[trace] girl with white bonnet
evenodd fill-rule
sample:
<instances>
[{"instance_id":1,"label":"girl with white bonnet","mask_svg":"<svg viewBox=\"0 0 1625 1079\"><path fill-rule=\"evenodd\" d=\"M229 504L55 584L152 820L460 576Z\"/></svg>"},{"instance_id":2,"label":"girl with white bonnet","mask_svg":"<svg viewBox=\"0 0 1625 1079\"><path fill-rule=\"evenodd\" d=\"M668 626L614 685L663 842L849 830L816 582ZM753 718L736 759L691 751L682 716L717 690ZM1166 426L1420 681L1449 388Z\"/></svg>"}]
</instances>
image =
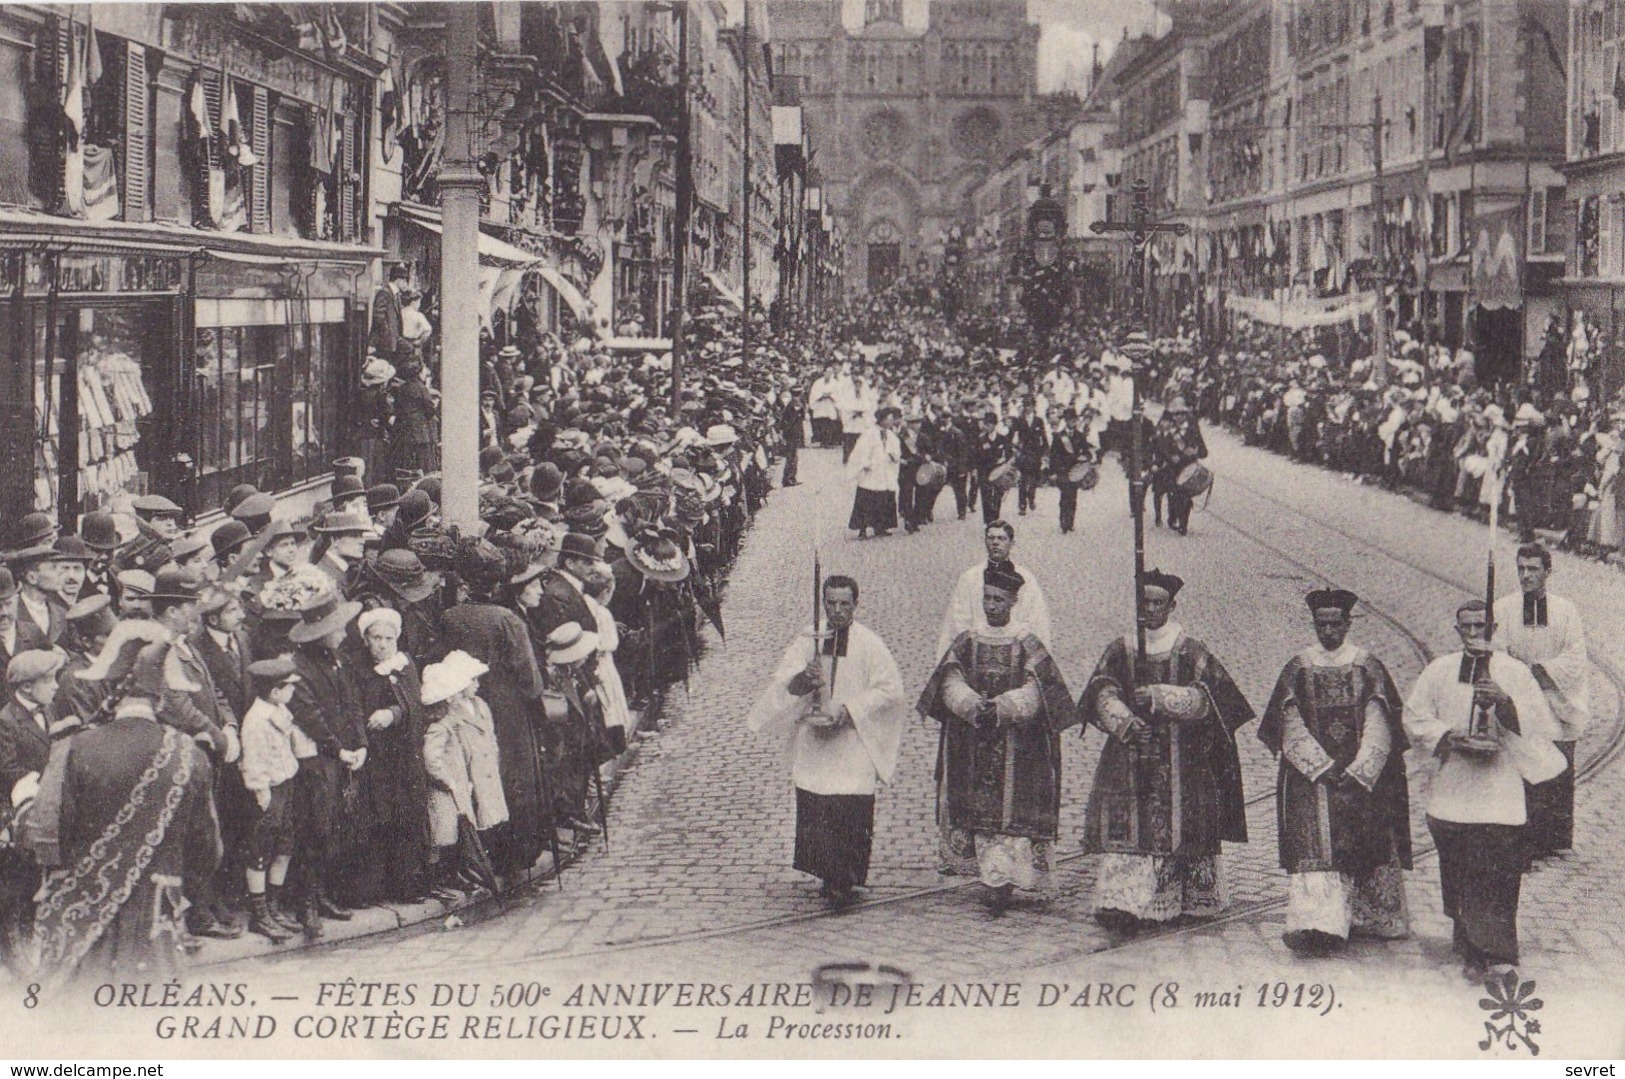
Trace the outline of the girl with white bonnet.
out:
<instances>
[{"instance_id":1,"label":"girl with white bonnet","mask_svg":"<svg viewBox=\"0 0 1625 1079\"><path fill-rule=\"evenodd\" d=\"M430 785L428 805L431 837L439 856L435 893L448 899L461 892L456 883L461 866L457 853L459 819L467 818L490 846L488 832L509 820L499 769L499 754L490 709L478 695L480 677L489 671L487 666L461 650L451 652L443 661L429 666L424 673L421 700L428 708L428 724L424 738L424 757Z\"/></svg>"}]
</instances>

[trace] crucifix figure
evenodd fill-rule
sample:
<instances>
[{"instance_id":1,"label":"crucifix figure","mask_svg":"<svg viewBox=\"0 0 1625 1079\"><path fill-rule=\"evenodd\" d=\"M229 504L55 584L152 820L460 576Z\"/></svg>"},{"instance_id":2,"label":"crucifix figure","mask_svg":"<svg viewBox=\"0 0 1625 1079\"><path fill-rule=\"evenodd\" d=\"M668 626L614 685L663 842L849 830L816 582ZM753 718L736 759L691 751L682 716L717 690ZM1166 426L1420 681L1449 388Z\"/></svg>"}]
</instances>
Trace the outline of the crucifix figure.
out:
<instances>
[{"instance_id":1,"label":"crucifix figure","mask_svg":"<svg viewBox=\"0 0 1625 1079\"><path fill-rule=\"evenodd\" d=\"M1145 300L1146 252L1151 237L1158 233L1182 235L1189 231L1184 223L1159 223L1150 221L1148 211L1148 182L1142 178L1134 182L1131 215L1128 221L1094 221L1090 227L1097 234L1126 233L1131 243L1130 275L1133 292L1133 314L1130 333L1118 350L1131 362L1132 408L1131 424L1132 436L1131 497L1134 540L1134 575L1137 646L1137 659L1143 663L1146 655L1146 632L1141 609L1145 572L1143 519L1145 484L1143 421L1143 404L1140 389L1142 367L1150 351L1146 323Z\"/></svg>"}]
</instances>

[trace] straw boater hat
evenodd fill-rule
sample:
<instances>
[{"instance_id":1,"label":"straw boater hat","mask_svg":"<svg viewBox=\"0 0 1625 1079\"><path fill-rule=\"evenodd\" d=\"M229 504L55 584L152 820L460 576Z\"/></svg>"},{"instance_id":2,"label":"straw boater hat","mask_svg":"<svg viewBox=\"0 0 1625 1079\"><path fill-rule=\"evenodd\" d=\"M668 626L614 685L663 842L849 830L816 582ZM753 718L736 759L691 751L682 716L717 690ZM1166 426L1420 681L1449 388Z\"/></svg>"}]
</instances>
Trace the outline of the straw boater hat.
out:
<instances>
[{"instance_id":1,"label":"straw boater hat","mask_svg":"<svg viewBox=\"0 0 1625 1079\"><path fill-rule=\"evenodd\" d=\"M447 655L443 661L430 665L424 672L422 683L422 702L426 705L438 704L463 691L477 678L488 672L489 668L466 652L458 650Z\"/></svg>"},{"instance_id":2,"label":"straw boater hat","mask_svg":"<svg viewBox=\"0 0 1625 1079\"><path fill-rule=\"evenodd\" d=\"M347 626L361 611L361 603L353 601L345 601L336 591L303 612L301 622L290 629L287 639L294 644L311 643Z\"/></svg>"},{"instance_id":3,"label":"straw boater hat","mask_svg":"<svg viewBox=\"0 0 1625 1079\"><path fill-rule=\"evenodd\" d=\"M575 663L585 659L597 650L599 642L598 634L583 629L578 622L568 622L559 626L549 634L546 640L547 661L552 664L563 665Z\"/></svg>"},{"instance_id":4,"label":"straw boater hat","mask_svg":"<svg viewBox=\"0 0 1625 1079\"><path fill-rule=\"evenodd\" d=\"M118 620L112 609L111 597L97 592L80 599L63 615L77 636L109 633Z\"/></svg>"},{"instance_id":5,"label":"straw boater hat","mask_svg":"<svg viewBox=\"0 0 1625 1079\"><path fill-rule=\"evenodd\" d=\"M366 521L358 514L334 512L326 515L313 529L315 533L329 535L341 535L348 534L365 535L370 534L371 530Z\"/></svg>"},{"instance_id":6,"label":"straw boater hat","mask_svg":"<svg viewBox=\"0 0 1625 1079\"><path fill-rule=\"evenodd\" d=\"M149 598L156 586L156 580L151 572L140 569L130 569L119 572L116 578L121 594L126 600Z\"/></svg>"}]
</instances>

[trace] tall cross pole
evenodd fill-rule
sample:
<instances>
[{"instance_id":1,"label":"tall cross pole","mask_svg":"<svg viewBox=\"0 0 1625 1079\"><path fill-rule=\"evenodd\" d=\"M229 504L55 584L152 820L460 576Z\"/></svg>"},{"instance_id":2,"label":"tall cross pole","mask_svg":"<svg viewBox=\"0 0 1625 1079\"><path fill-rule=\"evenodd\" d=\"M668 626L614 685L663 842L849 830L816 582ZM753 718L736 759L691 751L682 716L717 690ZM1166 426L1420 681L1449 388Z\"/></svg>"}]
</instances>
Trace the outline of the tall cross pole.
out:
<instances>
[{"instance_id":1,"label":"tall cross pole","mask_svg":"<svg viewBox=\"0 0 1625 1079\"><path fill-rule=\"evenodd\" d=\"M1126 233L1130 242L1130 273L1133 302L1133 313L1129 332L1118 350L1131 361L1132 419L1131 508L1134 538L1134 607L1136 622L1137 660L1143 664L1146 657L1146 631L1141 607L1145 574L1144 535L1145 455L1141 379L1150 348L1146 324L1146 255L1151 236L1160 233L1183 235L1189 231L1184 223L1153 223L1149 217L1147 180L1141 178L1133 184L1131 217L1126 221L1094 221L1090 227L1097 234Z\"/></svg>"}]
</instances>

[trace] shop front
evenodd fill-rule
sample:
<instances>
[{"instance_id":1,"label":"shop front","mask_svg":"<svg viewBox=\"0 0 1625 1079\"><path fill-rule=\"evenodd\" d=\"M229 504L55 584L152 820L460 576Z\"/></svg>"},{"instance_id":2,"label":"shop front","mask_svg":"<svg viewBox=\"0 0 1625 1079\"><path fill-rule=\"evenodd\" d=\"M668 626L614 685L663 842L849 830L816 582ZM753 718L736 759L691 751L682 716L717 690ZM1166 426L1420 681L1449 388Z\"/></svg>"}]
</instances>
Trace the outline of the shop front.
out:
<instances>
[{"instance_id":1,"label":"shop front","mask_svg":"<svg viewBox=\"0 0 1625 1079\"><path fill-rule=\"evenodd\" d=\"M143 493L176 491L184 480L183 444L175 437L183 421L176 387L181 383L180 348L188 315L185 285L191 259L186 251L72 251L0 247L0 326L0 416L5 417L0 443L8 467L0 471L0 517L9 522L32 510L57 510L65 527L72 527L80 513L125 502Z\"/></svg>"},{"instance_id":2,"label":"shop front","mask_svg":"<svg viewBox=\"0 0 1625 1079\"><path fill-rule=\"evenodd\" d=\"M67 530L87 511L128 512L133 498L151 492L172 498L194 518L216 509L231 486L245 481L282 496L321 481L351 438L342 418L358 365L354 349L364 338L366 308L362 280L374 254L370 249L231 238L179 227L101 225L6 210L0 213L0 393L0 451L8 462L30 464L0 470L0 529L33 509L54 512Z\"/></svg>"}]
</instances>

